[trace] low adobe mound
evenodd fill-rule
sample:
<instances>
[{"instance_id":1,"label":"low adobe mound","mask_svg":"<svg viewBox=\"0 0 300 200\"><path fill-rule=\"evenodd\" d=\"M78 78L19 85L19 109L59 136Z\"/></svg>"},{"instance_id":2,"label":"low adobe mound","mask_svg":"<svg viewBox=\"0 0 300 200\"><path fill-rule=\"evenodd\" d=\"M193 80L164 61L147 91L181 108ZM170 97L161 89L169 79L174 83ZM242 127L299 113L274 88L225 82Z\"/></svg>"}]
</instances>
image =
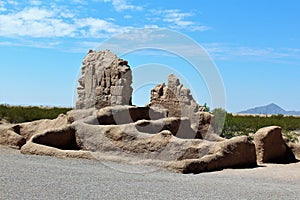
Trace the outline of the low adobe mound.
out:
<instances>
[{"instance_id":1,"label":"low adobe mound","mask_svg":"<svg viewBox=\"0 0 300 200\"><path fill-rule=\"evenodd\" d=\"M138 119L129 123L115 124L108 120L111 123L98 123L103 121L103 116L110 116L106 113L125 113L126 109L128 113L133 110L136 115L139 111L144 114L145 108L129 106L116 106L104 108L103 110L94 110L93 114L86 117L78 118L72 123L60 128L50 129L34 136L21 148L21 153L32 154L90 158L98 160L113 160L117 158L122 161L130 163L130 162L151 164L167 168L174 171L184 173L197 173L218 170L230 167L247 167L256 165L255 145L245 136L233 138L233 139L216 142L199 139L182 139L185 138L194 138L194 131L191 129L188 118L165 117L162 115L157 114L155 119ZM74 116L84 116L80 110L78 115L75 111L71 111L69 116L74 120ZM155 111L148 108L148 114Z\"/></svg>"}]
</instances>

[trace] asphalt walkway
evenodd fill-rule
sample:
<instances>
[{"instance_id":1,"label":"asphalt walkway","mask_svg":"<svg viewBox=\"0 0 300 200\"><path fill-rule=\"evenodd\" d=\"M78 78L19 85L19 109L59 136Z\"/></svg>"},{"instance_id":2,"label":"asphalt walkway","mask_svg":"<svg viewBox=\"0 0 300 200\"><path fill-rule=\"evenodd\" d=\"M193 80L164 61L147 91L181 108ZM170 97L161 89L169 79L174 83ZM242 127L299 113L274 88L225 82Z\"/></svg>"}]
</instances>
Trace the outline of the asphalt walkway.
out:
<instances>
[{"instance_id":1,"label":"asphalt walkway","mask_svg":"<svg viewBox=\"0 0 300 200\"><path fill-rule=\"evenodd\" d=\"M80 159L66 159L43 156L24 155L20 154L15 150L0 146L0 199L215 199L300 199L300 163L285 165L269 165L252 169L228 169L221 171L195 175L191 174L179 174L159 169L151 168L143 166L135 166L113 163L95 161Z\"/></svg>"}]
</instances>

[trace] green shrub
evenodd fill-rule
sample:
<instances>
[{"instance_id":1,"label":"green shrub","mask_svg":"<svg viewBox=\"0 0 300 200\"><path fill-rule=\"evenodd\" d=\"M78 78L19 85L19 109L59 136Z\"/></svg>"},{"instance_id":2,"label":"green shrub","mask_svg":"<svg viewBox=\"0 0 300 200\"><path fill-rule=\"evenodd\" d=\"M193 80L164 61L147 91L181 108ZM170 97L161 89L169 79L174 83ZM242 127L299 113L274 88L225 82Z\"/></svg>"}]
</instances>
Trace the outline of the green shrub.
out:
<instances>
[{"instance_id":1,"label":"green shrub","mask_svg":"<svg viewBox=\"0 0 300 200\"><path fill-rule=\"evenodd\" d=\"M72 109L70 108L52 107L50 108L46 107L30 106L26 107L20 106L10 106L5 104L1 104L3 105L0 105L0 120L5 119L9 122L12 123L19 123L32 121L42 119L52 119L56 118L59 114L64 114L68 111Z\"/></svg>"},{"instance_id":2,"label":"green shrub","mask_svg":"<svg viewBox=\"0 0 300 200\"><path fill-rule=\"evenodd\" d=\"M300 128L300 117L290 116L279 115L265 116L255 116L251 115L247 116L233 115L230 113L228 113L223 109L218 108L213 110L212 114L216 115L215 116L215 121L213 125L215 132L219 134L225 138L229 138L241 135L245 135L249 136L250 133L255 133L259 129L263 127L270 126L280 126L284 135L291 140L290 141L296 142L298 136L294 131ZM225 121L222 123L220 116L225 112L226 114Z\"/></svg>"}]
</instances>

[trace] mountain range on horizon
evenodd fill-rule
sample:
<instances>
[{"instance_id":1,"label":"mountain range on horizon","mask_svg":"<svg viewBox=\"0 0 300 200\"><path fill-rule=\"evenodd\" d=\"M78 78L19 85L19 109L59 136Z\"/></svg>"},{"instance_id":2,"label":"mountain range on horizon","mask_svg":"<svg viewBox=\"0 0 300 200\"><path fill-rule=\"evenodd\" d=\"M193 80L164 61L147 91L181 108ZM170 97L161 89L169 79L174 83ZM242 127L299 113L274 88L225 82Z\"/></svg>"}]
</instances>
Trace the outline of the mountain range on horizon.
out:
<instances>
[{"instance_id":1,"label":"mountain range on horizon","mask_svg":"<svg viewBox=\"0 0 300 200\"><path fill-rule=\"evenodd\" d=\"M275 115L279 114L286 115L300 115L300 111L287 111L282 108L279 106L273 103L263 106L261 106L245 110L246 111L237 112L240 114L268 114Z\"/></svg>"}]
</instances>

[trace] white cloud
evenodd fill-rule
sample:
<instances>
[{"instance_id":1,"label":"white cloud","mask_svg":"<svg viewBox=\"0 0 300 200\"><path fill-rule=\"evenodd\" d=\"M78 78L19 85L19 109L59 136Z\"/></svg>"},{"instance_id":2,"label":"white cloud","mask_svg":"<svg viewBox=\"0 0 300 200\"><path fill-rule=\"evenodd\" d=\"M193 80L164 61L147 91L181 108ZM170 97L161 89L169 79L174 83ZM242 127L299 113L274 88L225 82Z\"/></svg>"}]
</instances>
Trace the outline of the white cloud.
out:
<instances>
[{"instance_id":1,"label":"white cloud","mask_svg":"<svg viewBox=\"0 0 300 200\"><path fill-rule=\"evenodd\" d=\"M73 24L69 24L65 22L61 19L56 17L57 13L48 10L32 7L34 8L26 8L19 12L11 14L4 15L0 15L0 36L6 36L11 37L20 36L43 37L60 37L73 35L76 28Z\"/></svg>"},{"instance_id":2,"label":"white cloud","mask_svg":"<svg viewBox=\"0 0 300 200\"><path fill-rule=\"evenodd\" d=\"M84 5L88 4L88 1L84 0L72 0L70 1L76 4L80 4Z\"/></svg>"},{"instance_id":3,"label":"white cloud","mask_svg":"<svg viewBox=\"0 0 300 200\"><path fill-rule=\"evenodd\" d=\"M157 25L145 25L144 28L155 28L153 29L158 28L160 27Z\"/></svg>"},{"instance_id":4,"label":"white cloud","mask_svg":"<svg viewBox=\"0 0 300 200\"><path fill-rule=\"evenodd\" d=\"M29 8L25 8L18 12L0 15L0 36L13 37L20 37L24 36L35 37L80 37L85 37L104 38L123 31L131 27L123 27L113 23L113 22L91 17L85 18L77 18L68 10L64 12L56 8L49 10L42 8L34 7Z\"/></svg>"},{"instance_id":5,"label":"white cloud","mask_svg":"<svg viewBox=\"0 0 300 200\"><path fill-rule=\"evenodd\" d=\"M0 42L0 46L23 46L39 48L45 48L49 49L54 48L61 44L60 42L54 41L56 42L50 41L22 41L22 43L21 43L18 41L3 41L5 42Z\"/></svg>"},{"instance_id":6,"label":"white cloud","mask_svg":"<svg viewBox=\"0 0 300 200\"><path fill-rule=\"evenodd\" d=\"M113 18L101 18L95 17L98 12L96 8L90 13L86 13L78 8L85 2L81 0L71 0L72 5L66 5L59 0L55 0L49 3L39 0L28 0L23 3L11 0L7 1L0 0L0 7L8 11L0 13L0 37L7 37L6 41L15 42L19 41L20 43L24 42L24 45L28 45L28 41L32 41L34 45L37 40L37 46L41 43L44 45L42 41L48 42L54 39L66 43L69 41L77 42L77 39L88 40L92 40L105 39L117 34L126 32L135 28L149 28L153 29L161 27L181 29L187 29L191 31L200 31L207 30L207 26L202 26L190 20L187 20L188 17L192 17L194 13L188 12L183 12L177 9L172 10L150 11L145 11L152 20L150 21L145 18L143 23L139 23L144 19L139 19L139 22L131 23L135 25L129 26L118 24L118 20ZM109 2L114 6L116 11L131 10L142 10L142 7L134 5L126 0L92 0L99 2ZM129 25L134 15L127 14L119 17L127 19ZM145 34L144 40L148 40L152 38L151 34ZM9 4L18 4L18 6L9 6ZM128 37L134 40L132 35ZM152 21L155 17L157 21ZM1 43L0 45L5 45L5 43ZM81 5L74 5L75 3ZM52 45L56 45L54 42Z\"/></svg>"},{"instance_id":7,"label":"white cloud","mask_svg":"<svg viewBox=\"0 0 300 200\"><path fill-rule=\"evenodd\" d=\"M0 11L3 12L7 10L5 6L6 6L6 3L5 2L0 0Z\"/></svg>"},{"instance_id":8,"label":"white cloud","mask_svg":"<svg viewBox=\"0 0 300 200\"><path fill-rule=\"evenodd\" d=\"M91 18L85 18L83 19L78 19L76 20L76 24L78 28L84 28L84 30L82 29L83 36L86 37L93 37L95 38L104 36L104 34L115 34L123 31L127 28L121 27L111 22L106 21L101 19Z\"/></svg>"},{"instance_id":9,"label":"white cloud","mask_svg":"<svg viewBox=\"0 0 300 200\"><path fill-rule=\"evenodd\" d=\"M42 4L42 2L38 0L30 0L29 3L31 5L38 6Z\"/></svg>"},{"instance_id":10,"label":"white cloud","mask_svg":"<svg viewBox=\"0 0 300 200\"><path fill-rule=\"evenodd\" d=\"M7 3L11 5L17 5L20 4L16 1L12 0L8 0Z\"/></svg>"},{"instance_id":11,"label":"white cloud","mask_svg":"<svg viewBox=\"0 0 300 200\"><path fill-rule=\"evenodd\" d=\"M124 18L127 19L131 19L133 17L130 15L125 15Z\"/></svg>"},{"instance_id":12,"label":"white cloud","mask_svg":"<svg viewBox=\"0 0 300 200\"><path fill-rule=\"evenodd\" d=\"M0 12L3 12L8 11L8 7L6 6L14 6L12 7L17 8L19 4L19 3L18 1L10 0L5 1L1 0L0 1Z\"/></svg>"},{"instance_id":13,"label":"white cloud","mask_svg":"<svg viewBox=\"0 0 300 200\"><path fill-rule=\"evenodd\" d=\"M5 7L1 7L0 5L0 12L3 12L7 10Z\"/></svg>"},{"instance_id":14,"label":"white cloud","mask_svg":"<svg viewBox=\"0 0 300 200\"><path fill-rule=\"evenodd\" d=\"M101 0L104 2L111 2L116 11L121 12L119 11L130 10L134 10L139 11L143 10L143 7L142 6L138 6L131 4L126 0Z\"/></svg>"},{"instance_id":15,"label":"white cloud","mask_svg":"<svg viewBox=\"0 0 300 200\"><path fill-rule=\"evenodd\" d=\"M61 17L66 18L71 18L75 17L75 14L71 12L66 10L67 11L65 11L61 13L60 14Z\"/></svg>"},{"instance_id":16,"label":"white cloud","mask_svg":"<svg viewBox=\"0 0 300 200\"><path fill-rule=\"evenodd\" d=\"M162 40L164 41L167 39L167 35L162 31L161 33L156 31L156 27L154 27L154 29L150 27L151 28L143 29L133 29L122 34L116 36L115 38L117 43L120 42L117 40L128 43L132 42L134 43L138 41L139 44L142 45L146 43L151 43L158 42L158 40Z\"/></svg>"},{"instance_id":17,"label":"white cloud","mask_svg":"<svg viewBox=\"0 0 300 200\"><path fill-rule=\"evenodd\" d=\"M169 10L161 11L164 15L164 17L163 21L174 23L181 26L182 25L184 26L189 25L194 23L189 21L184 21L184 18L189 17L193 15L192 13L186 13L179 11L181 10L176 9L173 9Z\"/></svg>"},{"instance_id":18,"label":"white cloud","mask_svg":"<svg viewBox=\"0 0 300 200\"><path fill-rule=\"evenodd\" d=\"M208 26L200 25L191 25L193 26L189 26L188 29L191 31L199 31L203 32L204 31L211 30L212 28Z\"/></svg>"},{"instance_id":19,"label":"white cloud","mask_svg":"<svg viewBox=\"0 0 300 200\"><path fill-rule=\"evenodd\" d=\"M168 9L166 10L152 10L151 12L154 16L149 17L148 19L152 21L159 21L161 20L166 23L169 28L176 29L186 29L192 31L205 31L211 29L210 27L201 25L193 21L185 19L191 17L194 15L192 12L182 12L181 10L177 9Z\"/></svg>"},{"instance_id":20,"label":"white cloud","mask_svg":"<svg viewBox=\"0 0 300 200\"><path fill-rule=\"evenodd\" d=\"M31 7L33 8L26 8L23 10L15 14L14 17L17 19L24 19L22 20L26 21L40 20L53 17L56 13L55 13L52 11L47 10L43 9L40 9L36 7ZM11 16L13 16L12 14Z\"/></svg>"},{"instance_id":21,"label":"white cloud","mask_svg":"<svg viewBox=\"0 0 300 200\"><path fill-rule=\"evenodd\" d=\"M252 47L241 46L226 44L215 43L211 43L209 44L205 44L203 45L207 51L211 54L214 59L221 60L227 60L238 59L240 58L244 60L258 60L273 61L277 61L287 59L300 59L300 49L290 48L278 48L262 47L264 48Z\"/></svg>"},{"instance_id":22,"label":"white cloud","mask_svg":"<svg viewBox=\"0 0 300 200\"><path fill-rule=\"evenodd\" d=\"M19 46L17 43L5 41L4 42L0 42L0 46Z\"/></svg>"}]
</instances>

